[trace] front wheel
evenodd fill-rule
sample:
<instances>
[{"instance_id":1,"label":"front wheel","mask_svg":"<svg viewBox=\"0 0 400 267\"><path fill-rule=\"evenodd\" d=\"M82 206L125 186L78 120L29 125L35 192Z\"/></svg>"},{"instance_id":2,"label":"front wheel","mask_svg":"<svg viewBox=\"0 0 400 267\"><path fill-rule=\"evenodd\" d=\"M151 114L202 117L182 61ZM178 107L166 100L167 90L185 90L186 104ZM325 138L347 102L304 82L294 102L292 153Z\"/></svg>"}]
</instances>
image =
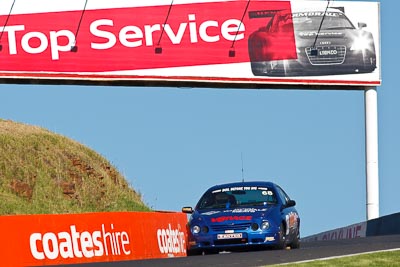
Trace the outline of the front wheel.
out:
<instances>
[{"instance_id":1,"label":"front wheel","mask_svg":"<svg viewBox=\"0 0 400 267\"><path fill-rule=\"evenodd\" d=\"M279 232L279 240L277 245L276 246L277 249L285 249L287 245L286 244L286 232L285 225L283 223L280 225Z\"/></svg>"},{"instance_id":2,"label":"front wheel","mask_svg":"<svg viewBox=\"0 0 400 267\"><path fill-rule=\"evenodd\" d=\"M287 63L283 62L271 61L263 61L259 62L251 62L251 66L252 72L255 76L277 76L282 77L287 76L288 67Z\"/></svg>"},{"instance_id":3,"label":"front wheel","mask_svg":"<svg viewBox=\"0 0 400 267\"><path fill-rule=\"evenodd\" d=\"M296 249L300 248L300 232L298 228L297 231L297 232L293 240L290 245L291 249Z\"/></svg>"},{"instance_id":4,"label":"front wheel","mask_svg":"<svg viewBox=\"0 0 400 267\"><path fill-rule=\"evenodd\" d=\"M269 63L270 62L251 62L251 66L252 72L255 76L264 76L269 75L271 71L271 67Z\"/></svg>"}]
</instances>

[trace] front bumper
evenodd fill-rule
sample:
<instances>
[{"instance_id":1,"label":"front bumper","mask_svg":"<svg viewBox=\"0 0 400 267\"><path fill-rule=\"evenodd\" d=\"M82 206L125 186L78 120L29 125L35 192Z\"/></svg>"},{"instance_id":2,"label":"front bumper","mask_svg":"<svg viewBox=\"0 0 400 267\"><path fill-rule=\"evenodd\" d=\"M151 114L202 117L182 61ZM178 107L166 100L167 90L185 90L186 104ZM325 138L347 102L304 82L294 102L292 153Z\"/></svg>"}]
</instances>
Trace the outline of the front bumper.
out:
<instances>
[{"instance_id":1,"label":"front bumper","mask_svg":"<svg viewBox=\"0 0 400 267\"><path fill-rule=\"evenodd\" d=\"M262 247L273 246L277 245L280 239L279 232L239 232L243 236L240 238L232 238L224 239L218 238L218 233L202 234L200 235L190 236L188 242L188 251L213 251L236 250L241 250L248 249L256 247Z\"/></svg>"},{"instance_id":2,"label":"front bumper","mask_svg":"<svg viewBox=\"0 0 400 267\"><path fill-rule=\"evenodd\" d=\"M327 57L313 56L307 48L303 48L298 54L298 58L290 60L269 61L257 62L252 62L253 73L258 76L308 76L312 75L314 76L329 75L352 74L373 72L376 67L376 58L375 54L367 51L352 51L348 48L346 52L346 48L341 57Z\"/></svg>"}]
</instances>

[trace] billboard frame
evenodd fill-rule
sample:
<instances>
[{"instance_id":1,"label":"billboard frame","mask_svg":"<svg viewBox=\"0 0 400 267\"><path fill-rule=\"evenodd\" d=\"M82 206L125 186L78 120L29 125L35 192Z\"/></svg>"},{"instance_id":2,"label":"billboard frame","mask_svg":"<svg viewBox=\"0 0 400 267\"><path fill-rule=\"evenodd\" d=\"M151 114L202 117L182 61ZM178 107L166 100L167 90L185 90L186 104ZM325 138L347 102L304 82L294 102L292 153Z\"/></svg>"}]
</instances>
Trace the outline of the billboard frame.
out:
<instances>
[{"instance_id":1,"label":"billboard frame","mask_svg":"<svg viewBox=\"0 0 400 267\"><path fill-rule=\"evenodd\" d=\"M4 76L0 73L0 84L26 84L61 85L102 86L113 86L136 87L151 87L202 88L233 89L254 89L267 90L282 89L305 90L365 90L365 88L370 86L360 85L336 84L292 84L251 82L252 83L234 82L216 82L212 80L206 81L194 81L190 80L186 81L177 79L167 81L164 79L155 80L149 79L123 79L120 77L111 80L107 78L101 77L83 79L59 77L55 77L51 78L47 77L31 77L23 76L19 77L14 75L12 76ZM376 86L372 82L371 86Z\"/></svg>"},{"instance_id":2,"label":"billboard frame","mask_svg":"<svg viewBox=\"0 0 400 267\"><path fill-rule=\"evenodd\" d=\"M362 86L379 86L381 82L380 49L379 3L374 2L368 3L366 15L354 16L358 6L350 2L337 2L336 5L346 5L346 13L335 8L337 16L347 17L346 21L351 24L350 20L359 21L365 20L371 24L361 23L349 30L330 30L326 27L325 32L311 28L303 28L292 22L290 29L280 27L277 32L282 36L271 40L272 30L260 31L262 25L279 26L288 10L295 20L295 14L307 14L307 19L315 19L312 25L317 25L318 17L313 10L315 3L303 7L296 1L278 1L264 0L246 1L212 0L180 0L178 4L173 5L173 15L167 20L173 4L165 0L150 0L144 4L120 3L104 5L105 0L93 3L81 10L74 8L72 4L58 3L60 7L42 4L50 0L38 0L38 6L33 9L17 6L7 17L10 21L2 32L6 38L3 50L0 54L0 79L9 84L8 79L33 79L32 83L52 83L50 79L71 84L97 84L139 86L145 85L179 87L258 88L266 89L308 87L315 89L331 89L333 85L338 89L344 89L348 86L354 86L357 91ZM344 48L343 39L362 34L372 35L376 40L376 69L370 73L355 59L350 45L346 44L346 60L341 63L334 61L320 61L329 58L330 53L339 53L339 49ZM255 49L254 43L261 33L269 37L265 41L275 44L275 48L261 46L270 54L254 58L251 51ZM201 8L205 9L209 5L232 8L220 22L218 18L219 13L198 14L192 9ZM291 64L286 74L286 66L282 77L281 70L255 70L252 65L261 63L267 65L279 60L278 65ZM308 48L321 49L318 62L305 52L304 45ZM143 12L139 17L145 16L147 18L132 19L131 11ZM162 44L164 49L162 55L151 52ZM59 15L71 17L72 23L57 19ZM235 44L235 56L227 55ZM72 21L79 19L78 30ZM338 21L328 23L327 27L335 26ZM203 60L210 52L214 53L207 60ZM41 22L37 24L30 22L34 18ZM193 54L201 54L196 59L192 58ZM162 40L166 28L169 33ZM46 21L51 21L50 26L44 26ZM240 29L246 21L246 29ZM279 7L290 9L272 10ZM236 37L240 35L240 46ZM359 39L351 39L350 43L355 42ZM108 19L98 19L105 15ZM256 54L264 53L257 49ZM285 49L280 46L286 42ZM118 63L126 59L125 64ZM318 41L325 37L323 43ZM298 55L296 61L293 53ZM249 5L248 17L246 12ZM356 57L360 56L359 49ZM283 54L278 52L283 49ZM157 44L152 42L158 40Z\"/></svg>"}]
</instances>

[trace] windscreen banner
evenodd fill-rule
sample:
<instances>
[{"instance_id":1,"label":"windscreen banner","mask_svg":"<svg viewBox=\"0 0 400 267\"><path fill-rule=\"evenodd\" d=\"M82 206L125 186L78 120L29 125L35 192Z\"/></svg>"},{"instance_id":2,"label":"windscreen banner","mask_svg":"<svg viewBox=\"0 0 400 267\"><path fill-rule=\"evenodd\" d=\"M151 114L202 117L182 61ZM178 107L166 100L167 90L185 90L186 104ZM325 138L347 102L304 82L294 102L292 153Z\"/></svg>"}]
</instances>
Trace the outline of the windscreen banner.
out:
<instances>
[{"instance_id":1,"label":"windscreen banner","mask_svg":"<svg viewBox=\"0 0 400 267\"><path fill-rule=\"evenodd\" d=\"M40 83L40 79L82 81L126 81L130 82L163 81L173 86L188 82L218 83L228 88L233 84L259 84L375 86L381 84L379 14L379 2L323 1L295 1L239 0L235 1L217 0L148 0L144 1L126 0L98 0L94 1L80 0L5 0L0 2L0 31L0 79L32 79Z\"/></svg>"},{"instance_id":2,"label":"windscreen banner","mask_svg":"<svg viewBox=\"0 0 400 267\"><path fill-rule=\"evenodd\" d=\"M95 213L73 214L39 215L0 216L0 257L2 266L29 266L60 265L96 262L110 262L157 258L180 257L187 255L186 248L187 234L186 230L187 218L186 214L175 212L111 212L107 213Z\"/></svg>"}]
</instances>

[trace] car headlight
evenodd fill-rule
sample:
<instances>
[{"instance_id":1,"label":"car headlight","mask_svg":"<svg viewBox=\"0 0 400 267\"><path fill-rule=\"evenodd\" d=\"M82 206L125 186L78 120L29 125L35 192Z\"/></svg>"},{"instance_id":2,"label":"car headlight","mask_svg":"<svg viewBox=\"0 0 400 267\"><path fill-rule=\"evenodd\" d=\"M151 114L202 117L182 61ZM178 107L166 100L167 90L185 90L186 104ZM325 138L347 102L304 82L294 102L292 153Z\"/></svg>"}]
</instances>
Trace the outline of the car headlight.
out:
<instances>
[{"instance_id":1,"label":"car headlight","mask_svg":"<svg viewBox=\"0 0 400 267\"><path fill-rule=\"evenodd\" d=\"M199 226L196 225L192 227L192 231L195 235L196 234L200 233L201 229Z\"/></svg>"},{"instance_id":2,"label":"car headlight","mask_svg":"<svg viewBox=\"0 0 400 267\"><path fill-rule=\"evenodd\" d=\"M209 228L207 226L203 226L201 227L197 225L196 225L192 227L192 233L197 234L201 233L199 232L207 233L209 232Z\"/></svg>"},{"instance_id":3,"label":"car headlight","mask_svg":"<svg viewBox=\"0 0 400 267\"><path fill-rule=\"evenodd\" d=\"M367 36L358 36L354 41L350 49L350 50L355 51L363 51L370 48L370 41Z\"/></svg>"},{"instance_id":4,"label":"car headlight","mask_svg":"<svg viewBox=\"0 0 400 267\"><path fill-rule=\"evenodd\" d=\"M268 230L270 227L270 225L268 221L263 221L261 224L261 230Z\"/></svg>"}]
</instances>

